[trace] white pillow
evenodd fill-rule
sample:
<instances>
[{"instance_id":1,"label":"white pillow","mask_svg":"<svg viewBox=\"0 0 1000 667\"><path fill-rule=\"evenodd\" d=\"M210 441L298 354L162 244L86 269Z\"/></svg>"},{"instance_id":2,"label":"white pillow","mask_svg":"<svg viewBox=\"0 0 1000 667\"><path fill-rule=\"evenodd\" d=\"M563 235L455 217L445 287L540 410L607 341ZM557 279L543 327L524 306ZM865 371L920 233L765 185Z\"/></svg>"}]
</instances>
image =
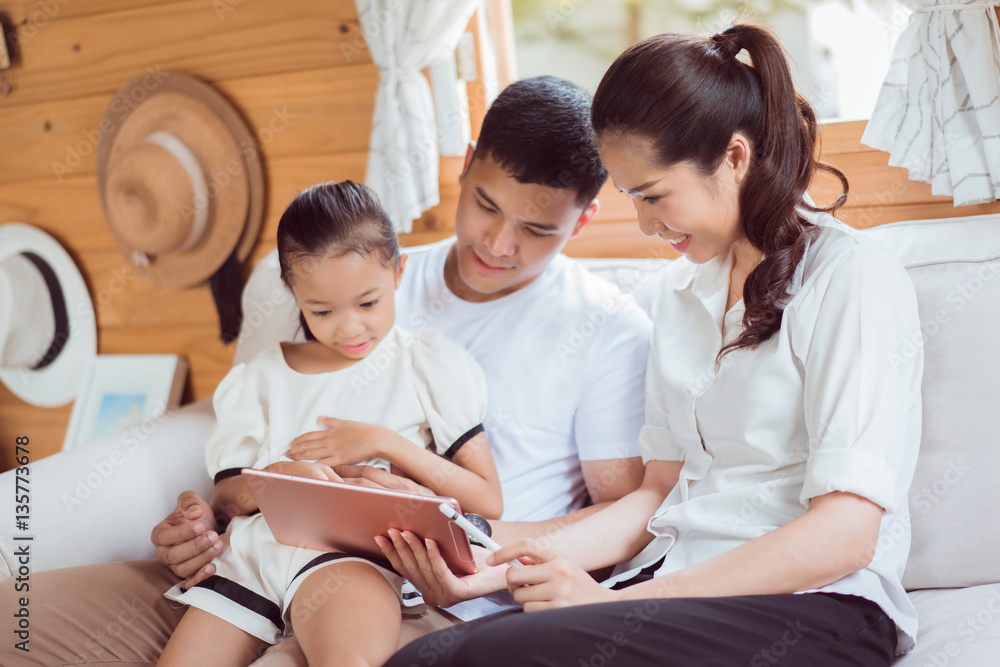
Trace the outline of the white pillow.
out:
<instances>
[{"instance_id":1,"label":"white pillow","mask_svg":"<svg viewBox=\"0 0 1000 667\"><path fill-rule=\"evenodd\" d=\"M277 342L303 340L299 325L299 310L293 296L281 280L277 252L275 248L261 260L254 269L242 292L242 308L243 318L233 365L244 363L260 352Z\"/></svg>"},{"instance_id":2,"label":"white pillow","mask_svg":"<svg viewBox=\"0 0 1000 667\"><path fill-rule=\"evenodd\" d=\"M900 363L924 345L925 367L922 385L923 423L921 449L909 497L913 541L903 581L907 589L960 587L1000 581L1000 398L1000 215L891 223L865 232L888 248L906 268L917 292L922 331L899 343Z\"/></svg>"},{"instance_id":3,"label":"white pillow","mask_svg":"<svg viewBox=\"0 0 1000 667\"><path fill-rule=\"evenodd\" d=\"M291 293L281 281L277 253L276 248L261 259L253 271L242 293L243 322L237 344L234 365L245 362L276 342L304 340L298 322L298 308ZM647 259L585 259L580 261L591 271L618 285L626 294L633 294L639 304L647 313L651 313L658 291L661 276L669 260L651 258Z\"/></svg>"}]
</instances>

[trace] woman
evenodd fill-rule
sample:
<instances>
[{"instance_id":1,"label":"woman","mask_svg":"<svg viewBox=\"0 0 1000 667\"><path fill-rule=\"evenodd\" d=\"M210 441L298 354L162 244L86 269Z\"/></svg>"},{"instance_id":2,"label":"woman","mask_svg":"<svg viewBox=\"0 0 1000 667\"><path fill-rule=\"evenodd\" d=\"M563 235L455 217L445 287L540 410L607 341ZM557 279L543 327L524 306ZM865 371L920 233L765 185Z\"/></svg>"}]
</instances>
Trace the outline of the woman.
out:
<instances>
[{"instance_id":1,"label":"woman","mask_svg":"<svg viewBox=\"0 0 1000 667\"><path fill-rule=\"evenodd\" d=\"M446 602L496 589L499 573L525 612L495 616L415 641L387 664L433 664L688 665L889 665L895 653L912 647L917 619L900 583L909 543L905 501L919 448L921 358L898 364L898 346L919 329L915 296L906 274L880 247L829 216L845 198L826 210L802 202L817 167L844 176L815 159L816 122L812 109L794 90L783 50L769 30L742 23L708 39L676 35L656 36L629 49L609 68L595 96L592 117L602 159L617 186L634 200L643 234L659 236L684 256L666 270L647 375L646 422L639 441L647 469L642 488L595 515L536 541L511 544L489 558L481 573L461 580L449 576L432 543L426 550L395 532L385 554L433 601ZM585 572L631 558L602 586ZM536 563L524 568L489 567L521 556ZM745 49L753 66L736 58Z\"/></svg>"}]
</instances>

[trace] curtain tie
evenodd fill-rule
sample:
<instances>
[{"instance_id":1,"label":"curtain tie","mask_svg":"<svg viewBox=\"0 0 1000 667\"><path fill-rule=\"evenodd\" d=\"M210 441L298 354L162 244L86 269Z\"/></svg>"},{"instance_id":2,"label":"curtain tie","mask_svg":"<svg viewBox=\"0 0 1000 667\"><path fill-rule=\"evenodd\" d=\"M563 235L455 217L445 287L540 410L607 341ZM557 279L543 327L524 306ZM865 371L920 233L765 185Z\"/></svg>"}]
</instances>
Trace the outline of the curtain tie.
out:
<instances>
[{"instance_id":1,"label":"curtain tie","mask_svg":"<svg viewBox=\"0 0 1000 667\"><path fill-rule=\"evenodd\" d=\"M981 2L964 5L946 5L926 6L912 9L913 15L923 13L927 13L945 11L959 11L975 9L988 11L1000 7L1000 4L993 2ZM989 15L992 23L996 31L996 37L1000 40L1000 19L997 18L999 12L995 11Z\"/></svg>"},{"instance_id":2,"label":"curtain tie","mask_svg":"<svg viewBox=\"0 0 1000 667\"><path fill-rule=\"evenodd\" d=\"M418 75L422 72L419 68L413 67L378 67L381 76L387 78L390 76L411 75Z\"/></svg>"},{"instance_id":3,"label":"curtain tie","mask_svg":"<svg viewBox=\"0 0 1000 667\"><path fill-rule=\"evenodd\" d=\"M962 5L945 5L925 6L916 8L912 8L912 13L924 13L940 11L958 11L974 9L988 9L1000 6L1000 4L988 2L977 3Z\"/></svg>"}]
</instances>

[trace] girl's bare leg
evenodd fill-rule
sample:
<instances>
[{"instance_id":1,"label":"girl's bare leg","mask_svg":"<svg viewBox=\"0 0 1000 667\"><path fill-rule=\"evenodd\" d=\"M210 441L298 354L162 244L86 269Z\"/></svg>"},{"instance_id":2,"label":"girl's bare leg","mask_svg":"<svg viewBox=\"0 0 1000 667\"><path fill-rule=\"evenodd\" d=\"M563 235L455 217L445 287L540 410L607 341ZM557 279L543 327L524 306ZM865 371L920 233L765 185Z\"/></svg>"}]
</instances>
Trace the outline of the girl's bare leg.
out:
<instances>
[{"instance_id":1,"label":"girl's bare leg","mask_svg":"<svg viewBox=\"0 0 1000 667\"><path fill-rule=\"evenodd\" d=\"M380 666L395 652L399 639L401 619L398 597L387 581L374 567L360 561L349 561L326 566L310 574L296 591L291 607L292 626L310 667L333 666Z\"/></svg>"},{"instance_id":2,"label":"girl's bare leg","mask_svg":"<svg viewBox=\"0 0 1000 667\"><path fill-rule=\"evenodd\" d=\"M264 650L266 643L224 620L198 608L189 607L171 636L158 662L156 667L225 667L229 666L243 667L255 661Z\"/></svg>"}]
</instances>

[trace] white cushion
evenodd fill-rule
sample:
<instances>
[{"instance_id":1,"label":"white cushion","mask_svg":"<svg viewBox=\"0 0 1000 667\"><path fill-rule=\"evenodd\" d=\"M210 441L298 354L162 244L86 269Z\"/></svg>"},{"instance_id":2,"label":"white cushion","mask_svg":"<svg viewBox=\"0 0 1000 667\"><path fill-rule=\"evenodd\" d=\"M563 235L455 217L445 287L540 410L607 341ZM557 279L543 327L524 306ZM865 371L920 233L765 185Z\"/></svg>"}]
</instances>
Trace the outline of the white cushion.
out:
<instances>
[{"instance_id":1,"label":"white cushion","mask_svg":"<svg viewBox=\"0 0 1000 667\"><path fill-rule=\"evenodd\" d=\"M653 318L653 307L657 301L663 273L671 260L659 258L633 259L605 258L582 258L581 262L590 271L617 285L624 294L631 294L641 308Z\"/></svg>"},{"instance_id":2,"label":"white cushion","mask_svg":"<svg viewBox=\"0 0 1000 667\"><path fill-rule=\"evenodd\" d=\"M897 363L905 363L923 344L925 359L923 383L923 430L920 455L910 493L912 544L903 582L907 589L946 588L1000 582L1000 453L1000 347L997 337L1000 326L1000 215L892 223L865 232L888 248L906 268L917 292L922 331L899 343Z\"/></svg>"},{"instance_id":3,"label":"white cushion","mask_svg":"<svg viewBox=\"0 0 1000 667\"><path fill-rule=\"evenodd\" d=\"M150 529L175 509L178 495L184 490L194 489L207 500L212 492L212 481L205 468L203 444L215 422L211 399L204 399L181 407L165 416L134 426L122 433L105 436L73 449L31 463L31 508L30 529L34 535L29 566L32 572L87 564L156 557L150 538ZM13 518L17 471L11 470L0 474L0 516ZM16 549L22 543L0 539L0 578L19 571Z\"/></svg>"},{"instance_id":4,"label":"white cushion","mask_svg":"<svg viewBox=\"0 0 1000 667\"><path fill-rule=\"evenodd\" d=\"M276 342L295 340L299 329L298 309L293 296L281 280L276 248L259 261L247 282L242 295L243 321L233 365L246 361ZM645 259L588 259L581 260L591 271L618 285L625 294L633 294L640 306L649 314L656 300L661 276L669 260L653 258Z\"/></svg>"},{"instance_id":5,"label":"white cushion","mask_svg":"<svg viewBox=\"0 0 1000 667\"><path fill-rule=\"evenodd\" d=\"M893 667L996 667L1000 659L1000 583L966 588L915 591L909 594L917 610L919 621L917 641L914 650L893 663Z\"/></svg>"},{"instance_id":6,"label":"white cushion","mask_svg":"<svg viewBox=\"0 0 1000 667\"><path fill-rule=\"evenodd\" d=\"M241 303L243 318L233 365L244 363L277 342L293 341L298 330L299 312L294 297L281 280L277 252L276 248L263 257L255 267L243 290Z\"/></svg>"}]
</instances>

